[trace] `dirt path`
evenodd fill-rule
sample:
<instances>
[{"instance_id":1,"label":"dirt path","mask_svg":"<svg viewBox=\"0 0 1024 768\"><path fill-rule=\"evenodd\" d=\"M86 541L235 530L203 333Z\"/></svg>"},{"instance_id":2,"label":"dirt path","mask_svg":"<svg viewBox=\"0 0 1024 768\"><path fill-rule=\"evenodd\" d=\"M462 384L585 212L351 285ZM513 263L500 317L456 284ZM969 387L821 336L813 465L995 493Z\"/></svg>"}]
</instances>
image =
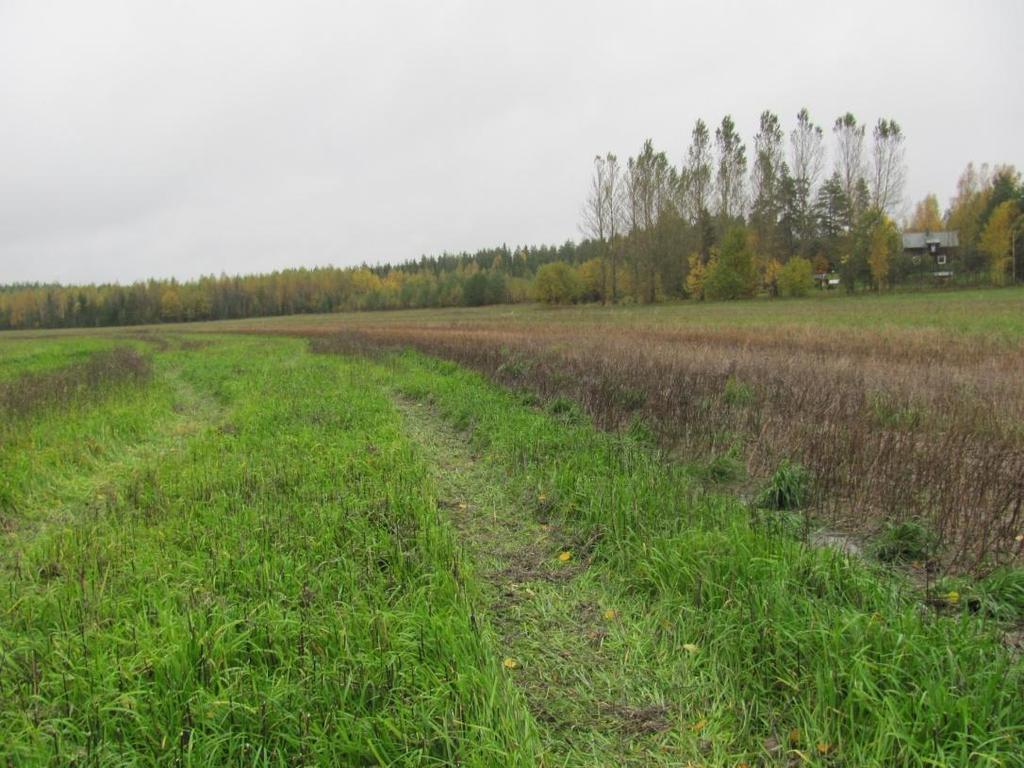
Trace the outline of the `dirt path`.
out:
<instances>
[{"instance_id":1,"label":"dirt path","mask_svg":"<svg viewBox=\"0 0 1024 768\"><path fill-rule=\"evenodd\" d=\"M501 466L471 452L468 436L455 431L424 404L396 398L408 431L434 470L439 506L447 510L487 597L482 612L499 638L507 666L522 690L551 752L549 765L623 765L678 764L681 731L688 731L678 713L672 711L667 681L650 680L649 638L638 636L629 623L630 608L589 569L586 552L592 542L574 540L544 517L546 499L516 489ZM692 748L692 734L683 740Z\"/></svg>"}]
</instances>

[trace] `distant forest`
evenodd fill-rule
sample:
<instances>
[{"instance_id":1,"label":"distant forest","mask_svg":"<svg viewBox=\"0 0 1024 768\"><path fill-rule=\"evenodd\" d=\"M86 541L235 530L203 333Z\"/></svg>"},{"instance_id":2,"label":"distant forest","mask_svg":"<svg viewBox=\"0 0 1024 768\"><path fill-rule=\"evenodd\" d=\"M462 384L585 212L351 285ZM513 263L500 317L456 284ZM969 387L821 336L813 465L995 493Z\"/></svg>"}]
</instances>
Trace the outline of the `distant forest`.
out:
<instances>
[{"instance_id":1,"label":"distant forest","mask_svg":"<svg viewBox=\"0 0 1024 768\"><path fill-rule=\"evenodd\" d=\"M595 157L592 179L581 207L581 241L556 246L488 248L472 253L446 254L393 265L290 269L263 275L204 277L191 281L152 280L126 285L19 284L0 286L0 329L91 327L344 311L485 305L536 300L548 302L650 303L674 299L729 299L760 295L798 296L829 284L846 291L888 289L901 284L1004 284L1024 276L1012 258L1014 241L1024 228L1024 186L1014 166L967 166L944 213L933 193L920 202L897 224L904 209L905 136L895 120L879 119L870 132L850 113L837 117L828 133L802 109L787 134L775 113L763 112L749 152L729 115L713 130L701 119L693 127L688 148L677 165L648 139L637 155L622 162L612 153ZM958 230L959 245L940 276L929 261L903 253L901 232Z\"/></svg>"}]
</instances>

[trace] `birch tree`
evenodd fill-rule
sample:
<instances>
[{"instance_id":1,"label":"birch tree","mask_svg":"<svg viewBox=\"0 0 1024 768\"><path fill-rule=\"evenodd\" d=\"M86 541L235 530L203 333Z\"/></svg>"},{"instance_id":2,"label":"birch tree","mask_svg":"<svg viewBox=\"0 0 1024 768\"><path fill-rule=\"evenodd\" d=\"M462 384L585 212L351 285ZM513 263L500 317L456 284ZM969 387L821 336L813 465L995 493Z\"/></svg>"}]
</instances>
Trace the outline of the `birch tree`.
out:
<instances>
[{"instance_id":1,"label":"birch tree","mask_svg":"<svg viewBox=\"0 0 1024 768\"><path fill-rule=\"evenodd\" d=\"M743 215L745 200L745 186L744 182L747 170L746 148L735 128L734 120L727 114L716 132L716 144L718 152L718 170L716 180L717 204L717 212L724 225L732 218Z\"/></svg>"},{"instance_id":2,"label":"birch tree","mask_svg":"<svg viewBox=\"0 0 1024 768\"><path fill-rule=\"evenodd\" d=\"M877 208L890 214L901 205L906 175L904 134L895 120L880 119L873 130L873 139L871 193L872 204Z\"/></svg>"},{"instance_id":3,"label":"birch tree","mask_svg":"<svg viewBox=\"0 0 1024 768\"><path fill-rule=\"evenodd\" d=\"M865 128L860 126L852 113L848 113L836 119L832 129L836 140L836 167L845 197L852 206L859 196L858 185L864 178L864 148Z\"/></svg>"},{"instance_id":4,"label":"birch tree","mask_svg":"<svg viewBox=\"0 0 1024 768\"><path fill-rule=\"evenodd\" d=\"M606 264L607 247L610 234L610 214L607 202L608 176L608 158L597 154L594 159L594 166L589 189L583 208L581 228L585 236L597 241L600 245L602 256L600 260L601 288L601 301L605 304L607 297Z\"/></svg>"},{"instance_id":5,"label":"birch tree","mask_svg":"<svg viewBox=\"0 0 1024 768\"><path fill-rule=\"evenodd\" d=\"M765 110L760 116L760 129L754 140L754 162L751 178L752 197L751 222L757 237L758 248L765 257L777 259L784 258L784 245L779 226L783 211L783 193L788 174L783 148L783 133L777 115Z\"/></svg>"},{"instance_id":6,"label":"birch tree","mask_svg":"<svg viewBox=\"0 0 1024 768\"><path fill-rule=\"evenodd\" d=\"M792 181L792 218L796 236L804 250L815 235L815 222L812 202L817 192L817 185L824 168L825 154L823 129L812 122L808 111L805 107L798 113L796 127L790 132L790 150Z\"/></svg>"},{"instance_id":7,"label":"birch tree","mask_svg":"<svg viewBox=\"0 0 1024 768\"><path fill-rule=\"evenodd\" d=\"M683 199L684 214L691 223L697 224L705 212L709 210L713 191L713 180L712 176L713 160L710 132L703 119L698 119L693 128L685 166L685 174L686 184Z\"/></svg>"}]
</instances>

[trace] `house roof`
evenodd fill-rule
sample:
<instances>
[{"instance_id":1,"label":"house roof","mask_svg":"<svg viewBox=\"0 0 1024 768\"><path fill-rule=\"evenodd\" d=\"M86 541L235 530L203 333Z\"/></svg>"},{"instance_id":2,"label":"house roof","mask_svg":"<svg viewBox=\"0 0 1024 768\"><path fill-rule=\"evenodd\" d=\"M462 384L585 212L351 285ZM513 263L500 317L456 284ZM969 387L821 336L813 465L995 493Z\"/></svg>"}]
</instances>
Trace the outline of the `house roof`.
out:
<instances>
[{"instance_id":1,"label":"house roof","mask_svg":"<svg viewBox=\"0 0 1024 768\"><path fill-rule=\"evenodd\" d=\"M948 231L916 232L903 233L902 237L904 250L915 249L925 249L929 244L934 243L941 247L946 248L958 247L958 230L952 230Z\"/></svg>"}]
</instances>

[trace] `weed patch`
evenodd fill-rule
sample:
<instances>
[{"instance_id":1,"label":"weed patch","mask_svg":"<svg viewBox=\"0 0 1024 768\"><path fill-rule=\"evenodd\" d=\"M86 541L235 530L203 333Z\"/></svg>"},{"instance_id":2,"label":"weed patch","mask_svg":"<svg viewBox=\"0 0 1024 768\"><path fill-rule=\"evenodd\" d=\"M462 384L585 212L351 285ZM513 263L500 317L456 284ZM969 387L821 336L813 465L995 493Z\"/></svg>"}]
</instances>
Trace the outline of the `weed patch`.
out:
<instances>
[{"instance_id":1,"label":"weed patch","mask_svg":"<svg viewBox=\"0 0 1024 768\"><path fill-rule=\"evenodd\" d=\"M0 382L0 415L7 419L24 418L44 408L68 405L75 402L103 397L113 388L119 386L138 386L149 380L151 373L150 363L135 350L127 347L119 347L112 350L94 353L87 361L40 373L27 373L8 381Z\"/></svg>"},{"instance_id":2,"label":"weed patch","mask_svg":"<svg viewBox=\"0 0 1024 768\"><path fill-rule=\"evenodd\" d=\"M756 501L756 506L766 509L787 511L799 509L805 505L810 496L810 477L808 471L802 466L785 459L771 476L767 484L758 495Z\"/></svg>"},{"instance_id":3,"label":"weed patch","mask_svg":"<svg viewBox=\"0 0 1024 768\"><path fill-rule=\"evenodd\" d=\"M878 560L887 563L927 562L936 554L938 540L934 533L928 529L927 525L919 521L910 520L894 524L888 524L872 543L871 551Z\"/></svg>"}]
</instances>

